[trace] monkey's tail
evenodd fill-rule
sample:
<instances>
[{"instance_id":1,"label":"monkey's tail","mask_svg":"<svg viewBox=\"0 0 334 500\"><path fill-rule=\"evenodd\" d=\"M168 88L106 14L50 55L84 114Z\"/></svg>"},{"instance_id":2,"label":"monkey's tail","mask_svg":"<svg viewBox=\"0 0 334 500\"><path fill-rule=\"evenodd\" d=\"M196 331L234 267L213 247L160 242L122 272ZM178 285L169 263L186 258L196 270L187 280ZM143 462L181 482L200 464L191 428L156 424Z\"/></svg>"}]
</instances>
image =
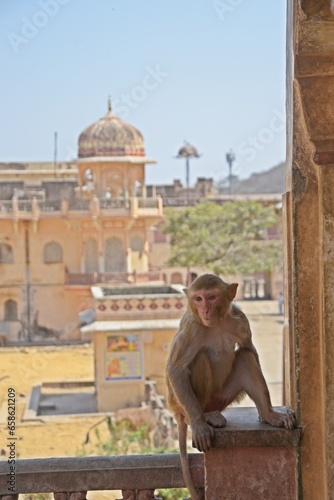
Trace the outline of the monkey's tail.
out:
<instances>
[{"instance_id":1,"label":"monkey's tail","mask_svg":"<svg viewBox=\"0 0 334 500\"><path fill-rule=\"evenodd\" d=\"M176 416L178 425L179 441L180 456L181 464L182 471L185 484L188 489L191 496L191 500L198 500L198 496L191 475L190 471L188 455L187 450L187 424L185 421L184 417L180 412Z\"/></svg>"}]
</instances>

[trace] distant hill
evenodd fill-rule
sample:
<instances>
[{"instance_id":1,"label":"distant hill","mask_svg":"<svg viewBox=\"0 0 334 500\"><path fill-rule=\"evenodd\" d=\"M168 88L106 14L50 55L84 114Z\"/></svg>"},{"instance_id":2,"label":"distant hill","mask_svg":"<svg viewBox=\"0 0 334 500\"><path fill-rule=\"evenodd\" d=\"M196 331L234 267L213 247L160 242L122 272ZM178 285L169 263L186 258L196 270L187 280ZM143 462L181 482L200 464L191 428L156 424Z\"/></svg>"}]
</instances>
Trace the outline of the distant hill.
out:
<instances>
[{"instance_id":1,"label":"distant hill","mask_svg":"<svg viewBox=\"0 0 334 500\"><path fill-rule=\"evenodd\" d=\"M248 178L243 180L237 181L233 184L233 194L248 194L283 193L285 190L285 163L281 163L276 166L268 170L258 173L254 173Z\"/></svg>"}]
</instances>

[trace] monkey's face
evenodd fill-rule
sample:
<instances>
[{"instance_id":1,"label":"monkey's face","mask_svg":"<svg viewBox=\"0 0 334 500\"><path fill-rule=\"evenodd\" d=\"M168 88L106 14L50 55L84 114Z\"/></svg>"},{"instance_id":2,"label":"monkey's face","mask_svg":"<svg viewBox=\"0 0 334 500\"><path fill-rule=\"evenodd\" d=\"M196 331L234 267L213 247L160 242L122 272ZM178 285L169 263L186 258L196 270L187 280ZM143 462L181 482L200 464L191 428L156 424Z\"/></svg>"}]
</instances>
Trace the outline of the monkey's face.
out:
<instances>
[{"instance_id":1,"label":"monkey's face","mask_svg":"<svg viewBox=\"0 0 334 500\"><path fill-rule=\"evenodd\" d=\"M229 309L231 298L230 300L227 288L222 294L222 290L214 288L215 289L207 290L203 289L195 291L189 297L191 307L193 311L199 318L203 325L210 327L218 326L219 321L225 317Z\"/></svg>"}]
</instances>

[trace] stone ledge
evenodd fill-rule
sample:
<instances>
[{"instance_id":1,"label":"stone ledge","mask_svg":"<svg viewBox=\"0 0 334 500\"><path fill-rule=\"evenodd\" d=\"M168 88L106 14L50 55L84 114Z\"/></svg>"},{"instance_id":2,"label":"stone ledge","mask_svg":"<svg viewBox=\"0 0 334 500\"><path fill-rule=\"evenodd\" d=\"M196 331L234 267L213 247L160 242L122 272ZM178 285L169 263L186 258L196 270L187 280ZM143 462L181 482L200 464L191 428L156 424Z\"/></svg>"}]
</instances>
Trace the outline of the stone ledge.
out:
<instances>
[{"instance_id":1,"label":"stone ledge","mask_svg":"<svg viewBox=\"0 0 334 500\"><path fill-rule=\"evenodd\" d=\"M227 419L227 426L222 429L216 429L213 442L213 449L203 455L199 453L189 454L190 464L196 487L204 487L204 476L211 500L222 499L220 479L229 477L229 483L234 485L232 489L237 487L233 481L240 469L248 468L250 473L245 476L243 488L252 492L252 485L247 483L246 477L254 477L256 466L260 464L260 470L271 470L278 474L278 464L283 464L285 477L278 482L285 485L286 494L285 498L294 498L290 493L296 489L296 469L298 450L302 432L300 428L292 430L277 428L259 422L256 408L232 408L223 413ZM184 483L181 470L179 455L153 455L34 459L15 460L15 493L32 493L132 489L145 489L183 487ZM0 496L8 493L8 474L10 470L8 461L0 462ZM269 491L275 481L271 474L267 471L262 479ZM217 488L217 497L212 490ZM285 411L282 406L276 410ZM204 459L207 470L204 473Z\"/></svg>"},{"instance_id":2,"label":"stone ledge","mask_svg":"<svg viewBox=\"0 0 334 500\"><path fill-rule=\"evenodd\" d=\"M213 448L204 454L205 464L205 472L206 498L213 500L231 500L240 499L245 500L262 499L279 500L283 499L296 500L298 496L298 466L299 447L302 429L287 430L282 428L277 428L259 422L257 408L230 408L224 414L227 420L227 426L222 429L215 429ZM275 407L277 411L285 411L285 407Z\"/></svg>"},{"instance_id":3,"label":"stone ledge","mask_svg":"<svg viewBox=\"0 0 334 500\"><path fill-rule=\"evenodd\" d=\"M273 427L268 424L259 422L257 409L252 407L239 407L237 408L230 408L223 412L227 420L227 427L220 429L215 429L213 444L213 448L242 447L274 447L297 448L300 444L302 429L298 428L291 430ZM275 407L276 411L286 412L286 407Z\"/></svg>"},{"instance_id":4,"label":"stone ledge","mask_svg":"<svg viewBox=\"0 0 334 500\"><path fill-rule=\"evenodd\" d=\"M41 493L77 491L112 490L134 489L177 488L184 486L179 455L175 454L158 454L156 455L138 455L126 456L59 458L37 459L28 459L16 460L15 467L15 493ZM194 453L189 455L191 469L196 487L204 487L204 454ZM10 471L10 465L6 462L0 462L0 495L8 494L8 475Z\"/></svg>"}]
</instances>

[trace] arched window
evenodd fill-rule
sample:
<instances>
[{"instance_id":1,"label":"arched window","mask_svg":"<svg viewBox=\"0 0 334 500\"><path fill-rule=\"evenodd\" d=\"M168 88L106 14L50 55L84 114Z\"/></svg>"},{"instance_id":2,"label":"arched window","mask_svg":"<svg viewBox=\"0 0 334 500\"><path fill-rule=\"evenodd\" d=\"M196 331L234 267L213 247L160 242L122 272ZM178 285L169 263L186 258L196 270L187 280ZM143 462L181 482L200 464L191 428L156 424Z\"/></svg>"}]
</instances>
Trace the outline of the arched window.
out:
<instances>
[{"instance_id":1,"label":"arched window","mask_svg":"<svg viewBox=\"0 0 334 500\"><path fill-rule=\"evenodd\" d=\"M0 246L0 263L7 264L9 264L14 263L12 247L8 244L4 243L1 243Z\"/></svg>"},{"instance_id":2,"label":"arched window","mask_svg":"<svg viewBox=\"0 0 334 500\"><path fill-rule=\"evenodd\" d=\"M51 263L59 263L63 262L63 253L62 248L60 244L56 242L50 242L46 244L45 243L43 255L44 253L44 263L48 264Z\"/></svg>"},{"instance_id":3,"label":"arched window","mask_svg":"<svg viewBox=\"0 0 334 500\"><path fill-rule=\"evenodd\" d=\"M105 246L105 272L126 272L126 258L122 242L119 238L114 237L107 239Z\"/></svg>"},{"instance_id":4,"label":"arched window","mask_svg":"<svg viewBox=\"0 0 334 500\"><path fill-rule=\"evenodd\" d=\"M85 272L88 273L94 273L99 271L98 260L98 248L97 243L95 239L91 237L89 237L85 242Z\"/></svg>"},{"instance_id":5,"label":"arched window","mask_svg":"<svg viewBox=\"0 0 334 500\"><path fill-rule=\"evenodd\" d=\"M17 302L13 300L10 299L5 302L4 307L4 320L7 321L14 321L18 320L18 311Z\"/></svg>"}]
</instances>

